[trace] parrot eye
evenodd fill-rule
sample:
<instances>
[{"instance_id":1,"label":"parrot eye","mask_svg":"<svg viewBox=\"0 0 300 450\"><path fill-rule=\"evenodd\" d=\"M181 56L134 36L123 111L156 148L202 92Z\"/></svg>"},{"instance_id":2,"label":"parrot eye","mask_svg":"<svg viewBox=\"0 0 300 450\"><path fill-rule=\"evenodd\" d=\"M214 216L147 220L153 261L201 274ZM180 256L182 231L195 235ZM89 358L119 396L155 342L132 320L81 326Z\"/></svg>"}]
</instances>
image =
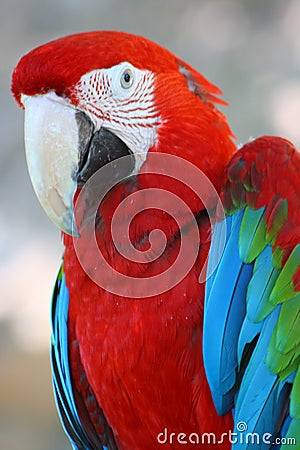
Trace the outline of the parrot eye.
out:
<instances>
[{"instance_id":1,"label":"parrot eye","mask_svg":"<svg viewBox=\"0 0 300 450\"><path fill-rule=\"evenodd\" d=\"M133 83L134 79L133 73L131 69L128 68L122 73L121 78L121 86L125 89L127 89L131 87Z\"/></svg>"}]
</instances>

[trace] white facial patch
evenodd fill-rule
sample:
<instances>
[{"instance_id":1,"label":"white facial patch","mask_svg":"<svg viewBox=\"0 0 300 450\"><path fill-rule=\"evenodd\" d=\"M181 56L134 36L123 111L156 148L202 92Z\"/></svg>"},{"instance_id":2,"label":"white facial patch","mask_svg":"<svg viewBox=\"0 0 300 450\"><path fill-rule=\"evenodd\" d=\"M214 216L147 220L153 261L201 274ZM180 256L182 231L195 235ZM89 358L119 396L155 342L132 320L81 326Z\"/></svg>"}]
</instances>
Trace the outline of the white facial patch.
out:
<instances>
[{"instance_id":1,"label":"white facial patch","mask_svg":"<svg viewBox=\"0 0 300 450\"><path fill-rule=\"evenodd\" d=\"M135 156L135 174L139 171L146 158L148 150L153 146L156 140L158 126L161 122L154 101L154 75L151 71L137 69L127 61L107 69L94 70L82 76L75 88L75 95L78 102L77 108L87 114L95 125L96 131L103 127L112 132L123 141Z\"/></svg>"}]
</instances>

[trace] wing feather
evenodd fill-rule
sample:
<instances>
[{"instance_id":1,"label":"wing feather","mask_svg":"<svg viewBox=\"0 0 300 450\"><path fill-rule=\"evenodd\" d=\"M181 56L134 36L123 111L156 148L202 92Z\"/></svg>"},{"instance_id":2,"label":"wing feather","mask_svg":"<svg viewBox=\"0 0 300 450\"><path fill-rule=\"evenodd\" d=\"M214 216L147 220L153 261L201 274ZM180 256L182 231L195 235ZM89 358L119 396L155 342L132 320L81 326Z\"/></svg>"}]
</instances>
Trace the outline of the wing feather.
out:
<instances>
[{"instance_id":1,"label":"wing feather","mask_svg":"<svg viewBox=\"0 0 300 450\"><path fill-rule=\"evenodd\" d=\"M69 293L66 284L62 265L57 278L53 294L52 305L52 327L51 350L52 375L54 394L58 411L60 416L63 427L71 442L74 450L118 450L111 431L106 422L101 409L97 404L96 400L90 386L88 384L83 370L81 379L86 383L85 391L89 393L89 397L97 411L98 416L98 422L102 424L103 433L100 437L96 431L86 406L85 400L78 391L74 388L71 377L69 361L68 338L68 325Z\"/></svg>"},{"instance_id":2,"label":"wing feather","mask_svg":"<svg viewBox=\"0 0 300 450\"><path fill-rule=\"evenodd\" d=\"M295 208L300 210L300 155L290 142L280 138L264 137L251 142L243 147L233 158L228 167L227 178L222 195L226 219L216 224L213 236L208 267L212 264L219 246L220 228L225 227L227 236L224 251L218 267L206 284L203 347L204 361L208 380L217 411L222 415L233 409L235 432L239 432L239 423L246 423L247 431L260 436L260 445L253 446L253 441L240 440L233 448L241 449L260 448L264 449L273 448L272 444L262 443L263 433L270 433L274 438L279 437L293 438L300 443L300 288L298 283L300 262L300 215L295 213Z\"/></svg>"}]
</instances>

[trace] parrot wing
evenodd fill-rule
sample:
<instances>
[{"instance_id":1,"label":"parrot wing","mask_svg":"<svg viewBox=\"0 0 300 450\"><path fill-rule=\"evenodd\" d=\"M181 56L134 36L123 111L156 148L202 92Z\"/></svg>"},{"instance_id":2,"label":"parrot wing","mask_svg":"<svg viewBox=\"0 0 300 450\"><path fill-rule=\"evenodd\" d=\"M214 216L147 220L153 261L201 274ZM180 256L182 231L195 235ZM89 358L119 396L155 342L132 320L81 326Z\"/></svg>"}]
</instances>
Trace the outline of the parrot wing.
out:
<instances>
[{"instance_id":1,"label":"parrot wing","mask_svg":"<svg viewBox=\"0 0 300 450\"><path fill-rule=\"evenodd\" d=\"M108 424L100 407L88 382L80 360L78 360L78 367L82 368L81 378L81 383L85 383L80 392L86 392L85 399L73 385L70 373L68 342L68 330L67 326L69 302L69 293L65 281L65 277L62 263L56 282L53 294L51 317L52 323L51 356L53 387L57 408L65 431L72 443L74 450L92 450L96 449L109 450L117 450L112 431ZM91 418L92 413L97 417L97 431L95 430L93 422ZM99 434L99 428L103 431Z\"/></svg>"},{"instance_id":2,"label":"parrot wing","mask_svg":"<svg viewBox=\"0 0 300 450\"><path fill-rule=\"evenodd\" d=\"M257 433L261 444L255 447L250 439L240 439L233 448L239 449L266 448L278 448L268 444L269 440L275 441L276 437L295 440L289 442L300 442L300 154L291 143L281 138L263 137L244 145L233 157L227 168L226 181L221 194L226 218L216 222L209 258L208 273L218 257L221 235L225 236L225 246L216 270L206 282L203 349L205 367L215 406L219 414L224 414L232 409L236 433ZM266 442L262 442L263 433L267 433Z\"/></svg>"}]
</instances>

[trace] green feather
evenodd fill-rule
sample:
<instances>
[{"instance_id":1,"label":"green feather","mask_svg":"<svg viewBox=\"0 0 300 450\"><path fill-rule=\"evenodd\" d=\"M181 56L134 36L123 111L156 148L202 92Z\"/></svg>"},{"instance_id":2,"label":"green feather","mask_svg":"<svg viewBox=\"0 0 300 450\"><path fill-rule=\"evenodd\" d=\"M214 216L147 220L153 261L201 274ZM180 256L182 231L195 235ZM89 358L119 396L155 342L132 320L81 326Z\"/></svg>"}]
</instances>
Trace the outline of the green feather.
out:
<instances>
[{"instance_id":1,"label":"green feather","mask_svg":"<svg viewBox=\"0 0 300 450\"><path fill-rule=\"evenodd\" d=\"M292 299L282 304L279 317L278 319L276 337L276 346L279 351L283 353L286 353L290 351L298 345L300 341L300 293Z\"/></svg>"},{"instance_id":2,"label":"green feather","mask_svg":"<svg viewBox=\"0 0 300 450\"><path fill-rule=\"evenodd\" d=\"M266 363L271 372L277 374L282 377L281 375L284 371L289 374L293 372L290 369L293 364L294 364L300 353L300 344L296 345L293 349L285 353L279 351L276 345L276 338L278 322L275 327L268 347L266 359Z\"/></svg>"},{"instance_id":3,"label":"green feather","mask_svg":"<svg viewBox=\"0 0 300 450\"><path fill-rule=\"evenodd\" d=\"M290 413L293 418L300 419L300 369L298 369L293 385L290 398ZM300 440L299 443L300 445Z\"/></svg>"},{"instance_id":4,"label":"green feather","mask_svg":"<svg viewBox=\"0 0 300 450\"><path fill-rule=\"evenodd\" d=\"M282 261L284 252L285 251L279 248L281 247L277 246L273 249L272 263L273 262L274 267L278 268L276 269L281 269L282 265Z\"/></svg>"},{"instance_id":5,"label":"green feather","mask_svg":"<svg viewBox=\"0 0 300 450\"><path fill-rule=\"evenodd\" d=\"M239 243L240 257L243 262L247 263L251 263L258 255L263 250L267 243L266 238L267 226L264 215L265 213L265 209L261 208L257 210L251 209L253 208L246 207L242 221L241 226L239 238Z\"/></svg>"},{"instance_id":6,"label":"green feather","mask_svg":"<svg viewBox=\"0 0 300 450\"><path fill-rule=\"evenodd\" d=\"M282 445L282 449L290 447L290 449L299 450L300 446L300 419L293 419L290 425L287 433L285 437L285 445Z\"/></svg>"},{"instance_id":7,"label":"green feather","mask_svg":"<svg viewBox=\"0 0 300 450\"><path fill-rule=\"evenodd\" d=\"M57 277L57 278L60 282L62 280L64 273L64 264L62 261Z\"/></svg>"},{"instance_id":8,"label":"green feather","mask_svg":"<svg viewBox=\"0 0 300 450\"><path fill-rule=\"evenodd\" d=\"M271 223L268 223L267 240L271 240L276 236L278 232L286 221L287 221L288 213L288 204L286 199L284 199L280 201L279 200L275 207L275 212L273 209L273 214L271 219Z\"/></svg>"},{"instance_id":9,"label":"green feather","mask_svg":"<svg viewBox=\"0 0 300 450\"><path fill-rule=\"evenodd\" d=\"M275 284L270 296L270 301L275 305L295 297L296 293L294 285L292 278L294 274L300 265L300 244L297 244L293 250L284 266Z\"/></svg>"},{"instance_id":10,"label":"green feather","mask_svg":"<svg viewBox=\"0 0 300 450\"><path fill-rule=\"evenodd\" d=\"M279 376L280 380L284 381L284 380L292 374L299 368L300 362L300 356L299 356L294 359L293 358L293 362L289 364L286 368L280 371Z\"/></svg>"}]
</instances>

